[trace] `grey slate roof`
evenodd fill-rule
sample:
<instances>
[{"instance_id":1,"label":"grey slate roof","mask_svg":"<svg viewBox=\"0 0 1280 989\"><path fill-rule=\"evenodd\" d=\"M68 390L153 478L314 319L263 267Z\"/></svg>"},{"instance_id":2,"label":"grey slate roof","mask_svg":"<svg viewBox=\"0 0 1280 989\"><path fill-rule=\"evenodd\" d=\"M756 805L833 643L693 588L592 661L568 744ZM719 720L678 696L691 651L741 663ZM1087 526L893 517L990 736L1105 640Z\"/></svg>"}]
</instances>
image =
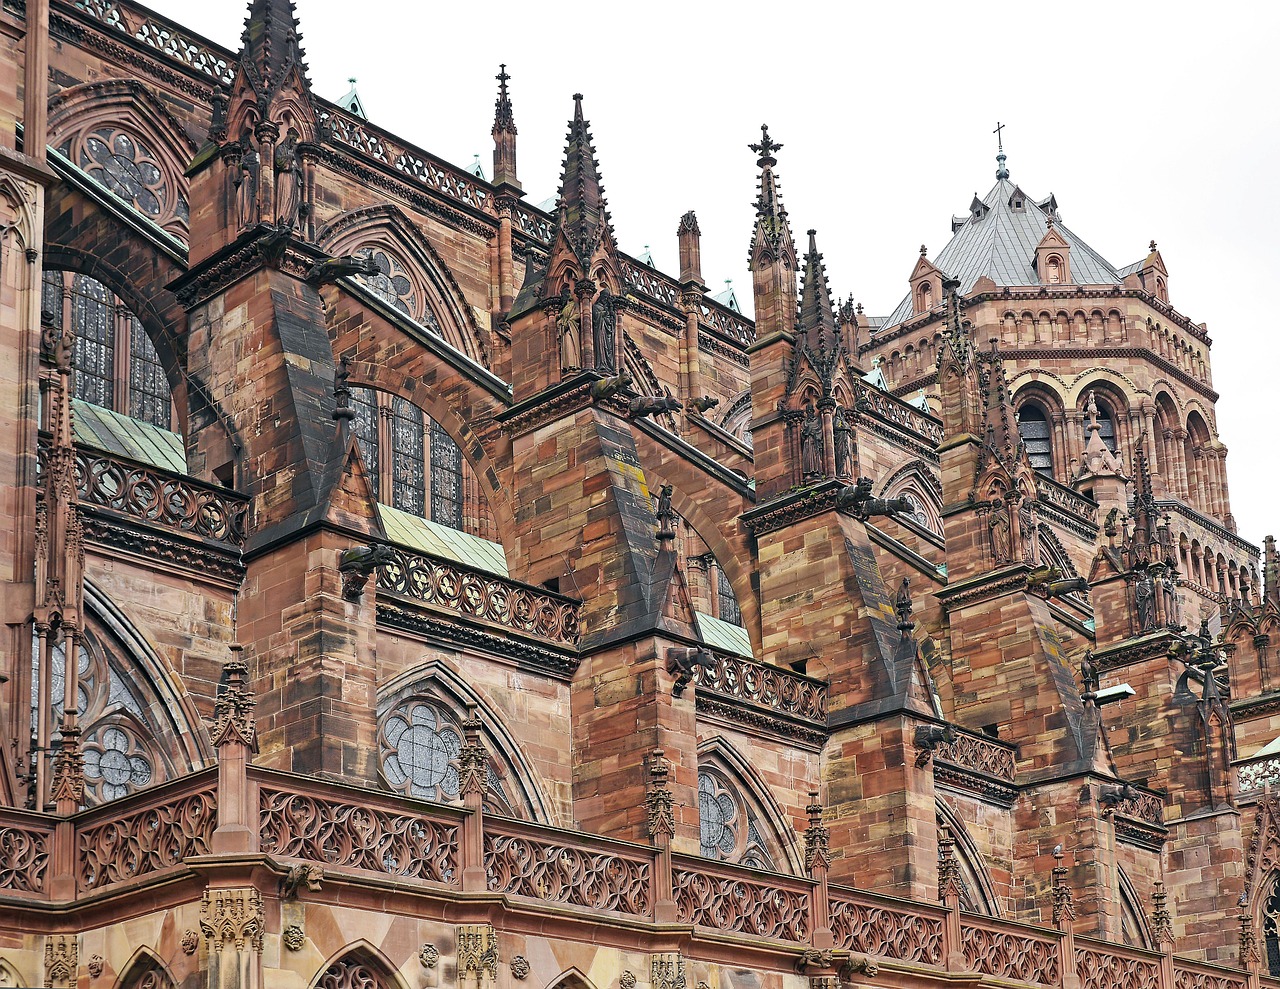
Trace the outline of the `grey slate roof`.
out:
<instances>
[{"instance_id":1,"label":"grey slate roof","mask_svg":"<svg viewBox=\"0 0 1280 989\"><path fill-rule=\"evenodd\" d=\"M1015 211L1010 205L1010 199L1019 186L1008 179L999 179L982 201L988 210L979 218L971 213L960 222L958 217L953 220L954 234L944 249L931 262L949 276L960 280L960 293L968 293L979 278L986 274L998 286L1024 286L1042 284L1033 266L1036 248L1048 229L1047 208L1052 208L1052 199L1046 199L1043 206L1032 197L1025 196L1023 210ZM1070 243L1070 267L1073 282L1079 284L1118 284L1125 276L1054 217L1054 228ZM885 325L895 325L912 315L912 302L909 292L885 321Z\"/></svg>"}]
</instances>

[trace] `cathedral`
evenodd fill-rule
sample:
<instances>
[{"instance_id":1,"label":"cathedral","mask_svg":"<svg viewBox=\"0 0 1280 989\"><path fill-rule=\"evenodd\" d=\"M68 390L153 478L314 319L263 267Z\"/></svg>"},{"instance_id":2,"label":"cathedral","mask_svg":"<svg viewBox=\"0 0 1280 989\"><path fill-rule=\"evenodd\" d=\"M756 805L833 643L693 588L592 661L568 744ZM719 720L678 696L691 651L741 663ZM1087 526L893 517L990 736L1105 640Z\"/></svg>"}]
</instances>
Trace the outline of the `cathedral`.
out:
<instances>
[{"instance_id":1,"label":"cathedral","mask_svg":"<svg viewBox=\"0 0 1280 989\"><path fill-rule=\"evenodd\" d=\"M1157 244L1141 258L1106 260L998 154L992 187L952 218L947 246L904 259L901 303L884 317L832 295L816 234L783 205L784 126L743 135L742 159L716 165L757 177L755 212L742 211L755 319L703 283L697 215L670 204L678 274L619 250L583 96L572 97L557 198L528 202L517 172L517 93L504 65L497 76L491 181L375 126L354 90L336 104L312 93L304 55L305 3L251 0L238 50L225 49L130 0L3 0L0 25L0 503L10 522L0 534L0 986L76 989L914 989L951 986L1171 989L1280 988L1280 552L1236 533L1206 327L1183 314Z\"/></svg>"}]
</instances>

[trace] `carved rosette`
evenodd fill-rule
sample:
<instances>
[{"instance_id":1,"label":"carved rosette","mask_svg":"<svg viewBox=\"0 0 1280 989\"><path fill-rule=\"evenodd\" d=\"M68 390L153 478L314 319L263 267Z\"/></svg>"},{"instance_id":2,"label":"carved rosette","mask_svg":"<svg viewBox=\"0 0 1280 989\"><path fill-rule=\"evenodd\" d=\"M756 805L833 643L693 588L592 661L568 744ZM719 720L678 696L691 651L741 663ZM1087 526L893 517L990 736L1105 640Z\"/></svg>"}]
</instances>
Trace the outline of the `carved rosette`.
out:
<instances>
[{"instance_id":1,"label":"carved rosette","mask_svg":"<svg viewBox=\"0 0 1280 989\"><path fill-rule=\"evenodd\" d=\"M263 949L264 925L262 894L255 888L207 889L202 897L201 914L201 929L209 945L220 953L229 941L238 952L250 947L259 954Z\"/></svg>"},{"instance_id":2,"label":"carved rosette","mask_svg":"<svg viewBox=\"0 0 1280 989\"><path fill-rule=\"evenodd\" d=\"M301 950L305 945L306 937L303 929L300 925L292 924L285 927L282 933L282 942L288 950L296 952Z\"/></svg>"},{"instance_id":3,"label":"carved rosette","mask_svg":"<svg viewBox=\"0 0 1280 989\"><path fill-rule=\"evenodd\" d=\"M684 961L679 952L652 953L651 960L650 985L652 989L687 989Z\"/></svg>"},{"instance_id":4,"label":"carved rosette","mask_svg":"<svg viewBox=\"0 0 1280 989\"><path fill-rule=\"evenodd\" d=\"M648 818L648 832L651 838L658 842L669 841L674 834L673 795L669 785L670 765L662 749L653 749L646 759L648 770L648 781L646 789L646 807Z\"/></svg>"},{"instance_id":5,"label":"carved rosette","mask_svg":"<svg viewBox=\"0 0 1280 989\"><path fill-rule=\"evenodd\" d=\"M490 985L496 982L500 956L497 936L495 928L489 924L459 925L456 934L457 973L460 979L472 975L483 984L487 978Z\"/></svg>"},{"instance_id":6,"label":"carved rosette","mask_svg":"<svg viewBox=\"0 0 1280 989\"><path fill-rule=\"evenodd\" d=\"M87 964L87 969L89 974L92 979L96 979L102 974L105 964L105 959L99 954L93 954L90 958Z\"/></svg>"},{"instance_id":7,"label":"carved rosette","mask_svg":"<svg viewBox=\"0 0 1280 989\"><path fill-rule=\"evenodd\" d=\"M621 975L619 981L620 989L635 989L637 979L634 973L629 970L625 970Z\"/></svg>"},{"instance_id":8,"label":"carved rosette","mask_svg":"<svg viewBox=\"0 0 1280 989\"><path fill-rule=\"evenodd\" d=\"M523 955L515 955L510 964L511 975L517 980L522 981L528 978L531 968L529 961Z\"/></svg>"},{"instance_id":9,"label":"carved rosette","mask_svg":"<svg viewBox=\"0 0 1280 989\"><path fill-rule=\"evenodd\" d=\"M421 947L419 953L420 964L426 969L434 969L438 965L440 954L436 946L430 943L424 943Z\"/></svg>"},{"instance_id":10,"label":"carved rosette","mask_svg":"<svg viewBox=\"0 0 1280 989\"><path fill-rule=\"evenodd\" d=\"M48 989L72 989L76 984L78 964L78 938L73 935L51 935L45 941L45 979L44 986Z\"/></svg>"},{"instance_id":11,"label":"carved rosette","mask_svg":"<svg viewBox=\"0 0 1280 989\"><path fill-rule=\"evenodd\" d=\"M184 954L189 956L195 954L199 945L199 936L195 930L188 929L183 932L180 942L180 946Z\"/></svg>"}]
</instances>

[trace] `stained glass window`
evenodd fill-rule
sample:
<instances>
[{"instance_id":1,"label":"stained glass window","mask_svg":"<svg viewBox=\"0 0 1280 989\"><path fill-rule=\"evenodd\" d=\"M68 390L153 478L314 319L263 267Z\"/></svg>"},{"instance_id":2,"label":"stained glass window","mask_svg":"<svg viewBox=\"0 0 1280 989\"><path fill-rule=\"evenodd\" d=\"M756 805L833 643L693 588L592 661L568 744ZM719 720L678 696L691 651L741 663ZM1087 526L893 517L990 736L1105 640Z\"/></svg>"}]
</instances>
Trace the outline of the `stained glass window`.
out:
<instances>
[{"instance_id":1,"label":"stained glass window","mask_svg":"<svg viewBox=\"0 0 1280 989\"><path fill-rule=\"evenodd\" d=\"M146 145L127 134L109 129L102 129L86 136L80 151L79 164L93 178L147 215L157 217L161 215L165 202L164 178L156 156Z\"/></svg>"},{"instance_id":2,"label":"stained glass window","mask_svg":"<svg viewBox=\"0 0 1280 989\"><path fill-rule=\"evenodd\" d=\"M129 415L133 418L142 420L164 429L169 429L172 421L171 396L168 381L156 349L137 317L127 313L124 322L128 328L130 344L129 385Z\"/></svg>"},{"instance_id":3,"label":"stained glass window","mask_svg":"<svg viewBox=\"0 0 1280 989\"><path fill-rule=\"evenodd\" d=\"M72 358L75 397L102 407L112 408L114 395L114 321L110 294L104 285L95 279L82 275L75 275L72 284L72 327L75 337Z\"/></svg>"},{"instance_id":4,"label":"stained glass window","mask_svg":"<svg viewBox=\"0 0 1280 989\"><path fill-rule=\"evenodd\" d=\"M389 303L408 315L416 319L419 314L417 295L407 274L397 258L378 248L364 248L356 252L357 256L371 257L378 268L377 275L359 277L369 288Z\"/></svg>"},{"instance_id":5,"label":"stained glass window","mask_svg":"<svg viewBox=\"0 0 1280 989\"><path fill-rule=\"evenodd\" d=\"M701 771L698 778L698 794L700 829L700 852L704 857L716 859L728 859L732 857L738 843L738 824L739 810L737 802L716 777Z\"/></svg>"},{"instance_id":6,"label":"stained glass window","mask_svg":"<svg viewBox=\"0 0 1280 989\"><path fill-rule=\"evenodd\" d=\"M460 791L460 777L456 761L461 749L461 735L450 719L437 706L421 701L412 701L397 709L383 724L382 768L384 777L392 787L419 798L445 801L458 798Z\"/></svg>"},{"instance_id":7,"label":"stained glass window","mask_svg":"<svg viewBox=\"0 0 1280 989\"><path fill-rule=\"evenodd\" d=\"M444 429L436 422L431 420L431 517L433 521L458 529L463 527L462 458L460 449Z\"/></svg>"},{"instance_id":8,"label":"stained glass window","mask_svg":"<svg viewBox=\"0 0 1280 989\"><path fill-rule=\"evenodd\" d=\"M726 622L741 626L742 622L741 611L732 587L723 569L717 566L719 615L720 619Z\"/></svg>"},{"instance_id":9,"label":"stained glass window","mask_svg":"<svg viewBox=\"0 0 1280 989\"><path fill-rule=\"evenodd\" d=\"M393 507L421 516L425 516L425 479L424 414L421 409L406 400L396 397L392 402Z\"/></svg>"},{"instance_id":10,"label":"stained glass window","mask_svg":"<svg viewBox=\"0 0 1280 989\"><path fill-rule=\"evenodd\" d=\"M54 270L45 270L42 276L42 313L51 313L55 326L61 326L63 318L63 272Z\"/></svg>"},{"instance_id":11,"label":"stained glass window","mask_svg":"<svg viewBox=\"0 0 1280 989\"><path fill-rule=\"evenodd\" d=\"M374 498L378 500L380 485L380 453L378 439L378 413L376 395L371 389L359 387L351 387L351 404L355 413L354 429L371 487Z\"/></svg>"},{"instance_id":12,"label":"stained glass window","mask_svg":"<svg viewBox=\"0 0 1280 989\"><path fill-rule=\"evenodd\" d=\"M1035 403L1029 402L1021 407L1018 413L1018 428L1032 468L1044 472L1052 473L1053 468L1050 424L1042 407Z\"/></svg>"}]
</instances>

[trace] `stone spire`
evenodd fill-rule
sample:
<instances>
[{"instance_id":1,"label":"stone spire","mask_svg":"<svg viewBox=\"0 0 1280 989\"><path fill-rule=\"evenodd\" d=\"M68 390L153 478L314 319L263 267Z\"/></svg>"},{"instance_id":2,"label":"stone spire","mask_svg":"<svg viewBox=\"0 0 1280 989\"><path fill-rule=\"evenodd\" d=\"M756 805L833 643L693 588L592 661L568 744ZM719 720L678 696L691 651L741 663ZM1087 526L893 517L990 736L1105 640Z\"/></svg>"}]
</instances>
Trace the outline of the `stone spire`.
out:
<instances>
[{"instance_id":1,"label":"stone spire","mask_svg":"<svg viewBox=\"0 0 1280 989\"><path fill-rule=\"evenodd\" d=\"M809 242L803 275L799 317L799 325L811 347L820 348L824 346L833 349L833 342L836 335L836 325L833 305L822 254L818 252L816 244L816 230L810 229L808 233Z\"/></svg>"},{"instance_id":2,"label":"stone spire","mask_svg":"<svg viewBox=\"0 0 1280 989\"><path fill-rule=\"evenodd\" d=\"M494 141L493 162L493 180L495 185L510 187L518 192L521 188L517 175L516 135L517 131L507 84L510 79L503 62L496 78L499 83L499 92L495 104L495 116L492 132Z\"/></svg>"},{"instance_id":3,"label":"stone spire","mask_svg":"<svg viewBox=\"0 0 1280 989\"><path fill-rule=\"evenodd\" d=\"M610 220L599 168L588 122L584 117L581 93L574 94L575 107L568 134L556 217L558 229L563 232L584 268L582 275L587 276L586 266L598 246L605 240L612 240Z\"/></svg>"},{"instance_id":4,"label":"stone spire","mask_svg":"<svg viewBox=\"0 0 1280 989\"><path fill-rule=\"evenodd\" d=\"M749 265L754 277L757 339L764 339L778 332L791 333L796 317L797 297L795 278L796 251L786 210L782 203L774 167L777 163L774 153L782 148L782 144L772 141L766 124L761 126L761 141L748 147L758 155L757 165L761 169L756 207L756 219L749 250Z\"/></svg>"},{"instance_id":5,"label":"stone spire","mask_svg":"<svg viewBox=\"0 0 1280 989\"><path fill-rule=\"evenodd\" d=\"M296 13L293 0L252 0L242 36L242 47L237 59L237 83L242 76L253 94L260 122L275 119L279 103L293 102L301 95L310 96L310 86ZM314 124L314 112L310 106L297 106L294 116L307 118ZM315 137L313 132L302 137L309 141ZM303 120L290 120L295 126Z\"/></svg>"}]
</instances>

